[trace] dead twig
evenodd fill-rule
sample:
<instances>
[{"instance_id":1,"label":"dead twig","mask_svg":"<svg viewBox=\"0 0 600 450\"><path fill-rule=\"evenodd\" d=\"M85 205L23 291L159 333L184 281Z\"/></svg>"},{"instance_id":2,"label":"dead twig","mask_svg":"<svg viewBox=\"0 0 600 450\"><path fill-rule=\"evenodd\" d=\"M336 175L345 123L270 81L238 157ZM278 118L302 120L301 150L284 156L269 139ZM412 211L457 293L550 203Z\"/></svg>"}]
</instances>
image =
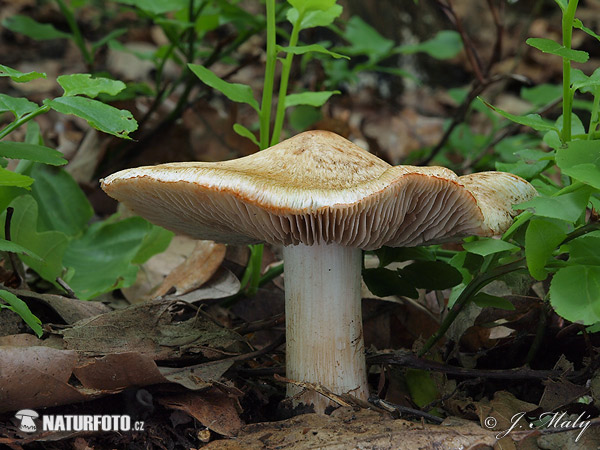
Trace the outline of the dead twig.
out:
<instances>
[{"instance_id":1,"label":"dead twig","mask_svg":"<svg viewBox=\"0 0 600 450\"><path fill-rule=\"evenodd\" d=\"M439 424L443 422L443 419L420 410L396 404L377 398L372 397L369 400L370 403L383 409L391 413L396 413L400 415L400 418L404 414L423 418L432 422Z\"/></svg>"}]
</instances>

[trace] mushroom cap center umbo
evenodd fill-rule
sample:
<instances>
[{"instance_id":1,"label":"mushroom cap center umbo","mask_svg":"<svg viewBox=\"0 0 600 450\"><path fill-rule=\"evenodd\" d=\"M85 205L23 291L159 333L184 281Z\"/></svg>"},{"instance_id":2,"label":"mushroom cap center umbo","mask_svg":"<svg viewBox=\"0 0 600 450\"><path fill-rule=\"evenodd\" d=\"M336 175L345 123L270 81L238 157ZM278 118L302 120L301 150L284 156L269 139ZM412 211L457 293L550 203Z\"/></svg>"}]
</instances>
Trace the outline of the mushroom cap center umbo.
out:
<instances>
[{"instance_id":1,"label":"mushroom cap center umbo","mask_svg":"<svg viewBox=\"0 0 600 450\"><path fill-rule=\"evenodd\" d=\"M214 163L192 162L164 164L125 170L112 175L101 183L107 193L150 221L169 229L196 238L232 243L250 243L293 244L334 243L366 249L372 249L384 246L412 246L446 241L468 235L491 235L499 233L509 225L514 213L510 205L531 198L536 192L527 182L511 174L491 172L460 177L443 167L392 166L340 136L324 131L310 131L298 135L261 152L234 160Z\"/></svg>"}]
</instances>

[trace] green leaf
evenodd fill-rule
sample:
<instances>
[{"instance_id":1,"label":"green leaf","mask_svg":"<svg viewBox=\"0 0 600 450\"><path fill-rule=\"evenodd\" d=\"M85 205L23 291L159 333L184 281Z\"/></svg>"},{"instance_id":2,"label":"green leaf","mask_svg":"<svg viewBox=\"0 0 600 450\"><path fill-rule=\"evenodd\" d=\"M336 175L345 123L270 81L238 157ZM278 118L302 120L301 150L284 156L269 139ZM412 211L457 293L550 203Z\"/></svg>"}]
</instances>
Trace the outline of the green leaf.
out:
<instances>
[{"instance_id":1,"label":"green leaf","mask_svg":"<svg viewBox=\"0 0 600 450\"><path fill-rule=\"evenodd\" d=\"M455 57L462 49L462 40L458 32L451 30L442 30L437 33L434 38L417 44L409 45L403 45L396 48L395 52L403 54L413 54L419 52L424 52L437 59L447 59Z\"/></svg>"},{"instance_id":2,"label":"green leaf","mask_svg":"<svg viewBox=\"0 0 600 450\"><path fill-rule=\"evenodd\" d=\"M327 10L333 6L336 2L336 0L288 0L288 3L293 7L300 11L304 11L317 10L323 11Z\"/></svg>"},{"instance_id":3,"label":"green leaf","mask_svg":"<svg viewBox=\"0 0 600 450\"><path fill-rule=\"evenodd\" d=\"M87 121L89 125L103 132L126 139L128 134L136 130L138 125L132 114L126 110L120 110L111 106L95 100L83 97L60 97L52 100L45 100L43 103L48 105L53 109L64 114L71 114L80 117Z\"/></svg>"},{"instance_id":4,"label":"green leaf","mask_svg":"<svg viewBox=\"0 0 600 450\"><path fill-rule=\"evenodd\" d=\"M379 260L380 267L384 267L394 262L399 262L411 260L435 261L435 254L426 248L420 247L388 247L384 246L374 251Z\"/></svg>"},{"instance_id":5,"label":"green leaf","mask_svg":"<svg viewBox=\"0 0 600 450\"><path fill-rule=\"evenodd\" d=\"M300 26L301 29L307 29L321 26L324 27L331 25L335 20L335 19L341 15L343 8L341 5L333 5L332 7L326 10L311 10L304 13ZM294 8L290 8L287 13L286 17L289 22L293 24L297 22L299 15L299 11Z\"/></svg>"},{"instance_id":6,"label":"green leaf","mask_svg":"<svg viewBox=\"0 0 600 450\"><path fill-rule=\"evenodd\" d=\"M294 108L289 116L288 121L289 125L295 130L299 132L304 131L313 125L317 122L322 119L323 116L320 108L310 106L306 105L300 105Z\"/></svg>"},{"instance_id":7,"label":"green leaf","mask_svg":"<svg viewBox=\"0 0 600 450\"><path fill-rule=\"evenodd\" d=\"M589 35L597 39L598 40L600 40L600 35L596 34L594 31L589 28L585 27L581 21L580 19L575 18L574 20L573 27L579 29L583 31ZM567 1L565 0L559 0L562 1Z\"/></svg>"},{"instance_id":8,"label":"green leaf","mask_svg":"<svg viewBox=\"0 0 600 450\"><path fill-rule=\"evenodd\" d=\"M93 209L86 196L70 174L62 169L35 163L27 173L35 179L32 191L33 196L41 207L39 213L39 225L42 230L55 230L60 231L69 236L74 236L81 233L93 215Z\"/></svg>"},{"instance_id":9,"label":"green leaf","mask_svg":"<svg viewBox=\"0 0 600 450\"><path fill-rule=\"evenodd\" d=\"M573 192L553 197L544 197L540 196L526 202L513 206L514 209L527 210L539 216L557 219L573 223L584 213L588 202L590 193L589 188L579 189Z\"/></svg>"},{"instance_id":10,"label":"green leaf","mask_svg":"<svg viewBox=\"0 0 600 450\"><path fill-rule=\"evenodd\" d=\"M531 163L522 160L515 163L510 163L496 162L495 165L496 170L513 174L521 177L527 180L530 180L542 172L550 165L550 161L539 161Z\"/></svg>"},{"instance_id":11,"label":"green leaf","mask_svg":"<svg viewBox=\"0 0 600 450\"><path fill-rule=\"evenodd\" d=\"M0 156L12 159L24 159L52 165L64 165L68 161L64 159L62 153L48 147L22 142L0 141Z\"/></svg>"},{"instance_id":12,"label":"green leaf","mask_svg":"<svg viewBox=\"0 0 600 450\"><path fill-rule=\"evenodd\" d=\"M290 47L285 47L277 46L277 50L296 55L304 54L309 52L313 52L325 54L337 59L341 58L350 59L348 56L333 52L318 44L313 44L311 45L298 46Z\"/></svg>"},{"instance_id":13,"label":"green leaf","mask_svg":"<svg viewBox=\"0 0 600 450\"><path fill-rule=\"evenodd\" d=\"M578 89L583 92L587 91L581 88L595 87L600 85L600 68L598 68L589 76L585 75L583 72L577 69L572 69L571 78L571 85L573 89Z\"/></svg>"},{"instance_id":14,"label":"green leaf","mask_svg":"<svg viewBox=\"0 0 600 450\"><path fill-rule=\"evenodd\" d=\"M12 187L29 188L34 182L33 178L17 173L11 171L4 168L0 167L0 187Z\"/></svg>"},{"instance_id":15,"label":"green leaf","mask_svg":"<svg viewBox=\"0 0 600 450\"><path fill-rule=\"evenodd\" d=\"M473 298L473 302L478 306L482 308L491 307L506 310L515 310L514 306L509 300L502 297L495 296L482 292L478 292Z\"/></svg>"},{"instance_id":16,"label":"green leaf","mask_svg":"<svg viewBox=\"0 0 600 450\"><path fill-rule=\"evenodd\" d=\"M17 98L4 94L0 94L0 113L9 111L13 113L17 119L39 108L39 105L28 100L24 98Z\"/></svg>"},{"instance_id":17,"label":"green leaf","mask_svg":"<svg viewBox=\"0 0 600 450\"><path fill-rule=\"evenodd\" d=\"M568 320L577 323L581 323L585 325L592 325L600 320L600 266L575 265L562 268L555 274L552 280L549 291L551 304L559 315Z\"/></svg>"},{"instance_id":18,"label":"green leaf","mask_svg":"<svg viewBox=\"0 0 600 450\"><path fill-rule=\"evenodd\" d=\"M461 283L463 278L461 273L457 269L446 263L441 261L417 261L399 270L401 277L417 288L421 288L431 290L437 290L448 289Z\"/></svg>"},{"instance_id":19,"label":"green leaf","mask_svg":"<svg viewBox=\"0 0 600 450\"><path fill-rule=\"evenodd\" d=\"M0 298L10 305L8 308L20 316L23 320L36 334L38 338L42 336L43 332L41 325L41 320L32 313L27 304L10 292L4 290L0 290Z\"/></svg>"},{"instance_id":20,"label":"green leaf","mask_svg":"<svg viewBox=\"0 0 600 450\"><path fill-rule=\"evenodd\" d=\"M365 269L362 271L363 279L370 291L375 295L382 297L393 295L406 296L412 298L418 298L418 293L414 287L407 281L400 277L399 272L383 268L374 268L372 269Z\"/></svg>"},{"instance_id":21,"label":"green leaf","mask_svg":"<svg viewBox=\"0 0 600 450\"><path fill-rule=\"evenodd\" d=\"M533 87L523 87L520 94L521 98L529 102L535 106L541 107L553 103L562 97L562 86L551 84L541 84Z\"/></svg>"},{"instance_id":22,"label":"green leaf","mask_svg":"<svg viewBox=\"0 0 600 450\"><path fill-rule=\"evenodd\" d=\"M242 125L236 122L233 126L234 131L239 135L243 137L247 138L253 142L257 147L261 147L255 135L248 129Z\"/></svg>"},{"instance_id":23,"label":"green leaf","mask_svg":"<svg viewBox=\"0 0 600 450\"><path fill-rule=\"evenodd\" d=\"M506 251L514 251L519 249L519 247L503 240L490 238L478 238L480 239L470 242L463 243L463 248L469 252L485 257L489 255Z\"/></svg>"},{"instance_id":24,"label":"green leaf","mask_svg":"<svg viewBox=\"0 0 600 450\"><path fill-rule=\"evenodd\" d=\"M91 44L91 49L94 53L96 51L104 45L129 31L127 28L119 28L112 31L97 41Z\"/></svg>"},{"instance_id":25,"label":"green leaf","mask_svg":"<svg viewBox=\"0 0 600 450\"><path fill-rule=\"evenodd\" d=\"M14 32L23 34L35 40L47 40L72 37L72 35L58 30L51 24L42 24L27 16L18 14L8 17L2 21L2 25L8 29Z\"/></svg>"},{"instance_id":26,"label":"green leaf","mask_svg":"<svg viewBox=\"0 0 600 450\"><path fill-rule=\"evenodd\" d=\"M188 6L188 0L117 0L118 3L135 6L151 14L162 14L168 12L180 10Z\"/></svg>"},{"instance_id":27,"label":"green leaf","mask_svg":"<svg viewBox=\"0 0 600 450\"><path fill-rule=\"evenodd\" d=\"M340 91L334 91L305 92L302 93L290 94L285 97L285 106L286 108L299 105L307 105L317 107L319 107L326 103L331 96L335 94L340 94Z\"/></svg>"},{"instance_id":28,"label":"green leaf","mask_svg":"<svg viewBox=\"0 0 600 450\"><path fill-rule=\"evenodd\" d=\"M376 61L390 53L394 46L394 42L381 36L376 30L365 22L359 16L352 16L348 22L344 33L344 37L351 45L348 47L342 47L344 53L355 55L363 54L369 57L369 61Z\"/></svg>"},{"instance_id":29,"label":"green leaf","mask_svg":"<svg viewBox=\"0 0 600 450\"><path fill-rule=\"evenodd\" d=\"M138 267L133 265L132 262L142 247L145 236L149 233L151 226L148 222L138 217L132 217L116 223L100 222L92 224L80 238L71 241L65 253L64 260L65 265L74 269L74 274L68 281L69 285L80 299L88 300L106 292L123 287L129 286L135 282Z\"/></svg>"},{"instance_id":30,"label":"green leaf","mask_svg":"<svg viewBox=\"0 0 600 450\"><path fill-rule=\"evenodd\" d=\"M131 262L134 264L142 264L155 255L164 252L169 245L174 235L174 233L156 225L149 224L151 230L145 235L140 248Z\"/></svg>"},{"instance_id":31,"label":"green leaf","mask_svg":"<svg viewBox=\"0 0 600 450\"><path fill-rule=\"evenodd\" d=\"M576 265L596 265L600 266L600 232L596 231L572 240L566 245L569 252L569 264Z\"/></svg>"},{"instance_id":32,"label":"green leaf","mask_svg":"<svg viewBox=\"0 0 600 450\"><path fill-rule=\"evenodd\" d=\"M569 49L552 40L543 38L530 38L526 40L527 44L545 53L552 54L580 63L585 63L589 58L589 54L586 52L577 50Z\"/></svg>"},{"instance_id":33,"label":"green leaf","mask_svg":"<svg viewBox=\"0 0 600 450\"><path fill-rule=\"evenodd\" d=\"M508 119L516 123L527 126L539 131L551 131L559 132L558 128L550 123L541 118L541 116L537 114L529 114L524 116L520 116L514 115L495 107L484 100L480 99L485 105L499 114Z\"/></svg>"},{"instance_id":34,"label":"green leaf","mask_svg":"<svg viewBox=\"0 0 600 450\"><path fill-rule=\"evenodd\" d=\"M0 77L9 77L15 82L28 82L40 78L47 78L45 73L42 73L33 71L25 73L0 64Z\"/></svg>"},{"instance_id":35,"label":"green leaf","mask_svg":"<svg viewBox=\"0 0 600 450\"><path fill-rule=\"evenodd\" d=\"M188 66L197 77L204 83L220 92L232 101L248 104L259 113L259 105L255 98L251 87L247 85L236 83L230 83L223 80L213 73L212 71L201 65L193 64L188 64Z\"/></svg>"},{"instance_id":36,"label":"green leaf","mask_svg":"<svg viewBox=\"0 0 600 450\"><path fill-rule=\"evenodd\" d=\"M33 258L41 261L43 259L30 250L12 241L9 241L5 239L0 239L0 251L6 252L17 253L27 255Z\"/></svg>"},{"instance_id":37,"label":"green leaf","mask_svg":"<svg viewBox=\"0 0 600 450\"><path fill-rule=\"evenodd\" d=\"M570 141L567 148L558 148L556 156L556 163L562 172L576 179L597 189L600 189L600 141L594 140Z\"/></svg>"},{"instance_id":38,"label":"green leaf","mask_svg":"<svg viewBox=\"0 0 600 450\"><path fill-rule=\"evenodd\" d=\"M57 77L57 81L64 90L64 96L84 95L88 97L95 98L101 93L104 93L115 96L127 87L123 82L102 77L94 78L89 74L72 74L70 75L62 75Z\"/></svg>"},{"instance_id":39,"label":"green leaf","mask_svg":"<svg viewBox=\"0 0 600 450\"><path fill-rule=\"evenodd\" d=\"M405 380L412 400L418 407L422 407L431 403L440 397L440 395L437 387L429 372L425 370L415 369L408 368L405 373Z\"/></svg>"},{"instance_id":40,"label":"green leaf","mask_svg":"<svg viewBox=\"0 0 600 450\"><path fill-rule=\"evenodd\" d=\"M547 272L545 268L548 260L552 255L557 246L566 238L567 227L564 222L553 221L539 218L532 218L527 228L525 236L525 254L528 268L531 275L538 280L544 280L547 276Z\"/></svg>"},{"instance_id":41,"label":"green leaf","mask_svg":"<svg viewBox=\"0 0 600 450\"><path fill-rule=\"evenodd\" d=\"M29 194L14 199L11 205L14 209L11 225L11 235L12 241L34 252L42 260L26 255L19 255L20 259L43 278L56 286L56 278L61 276L63 270L62 259L68 243L68 238L65 234L58 231L37 232L38 214L38 204Z\"/></svg>"}]
</instances>

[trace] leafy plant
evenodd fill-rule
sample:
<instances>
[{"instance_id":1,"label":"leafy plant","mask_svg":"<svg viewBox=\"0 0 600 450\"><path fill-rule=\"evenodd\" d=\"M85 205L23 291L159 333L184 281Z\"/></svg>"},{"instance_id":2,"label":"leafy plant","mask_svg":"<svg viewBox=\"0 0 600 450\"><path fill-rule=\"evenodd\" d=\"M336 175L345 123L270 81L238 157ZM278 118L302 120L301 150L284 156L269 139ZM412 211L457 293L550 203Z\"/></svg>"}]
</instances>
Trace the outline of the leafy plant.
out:
<instances>
[{"instance_id":1,"label":"leafy plant","mask_svg":"<svg viewBox=\"0 0 600 450\"><path fill-rule=\"evenodd\" d=\"M0 171L0 208L3 220L7 225L0 241L0 251L18 255L19 260L59 290L68 284L78 298L87 300L120 287L131 285L135 280L138 264L167 247L171 234L137 217L117 221L115 217L88 225L94 211L83 192L67 172L58 167L67 163L61 153L44 145L39 128L34 118L52 109L63 114L71 114L86 120L89 125L101 131L125 139L137 128L137 123L129 111L121 110L94 99L101 94L115 95L125 88L125 84L119 81L83 74L62 75L56 79L64 91L62 96L45 100L39 105L26 99L0 94L0 112L11 112L15 119L0 131L0 138L4 138L23 125L27 124L26 142L0 141L0 155L4 164ZM39 321L32 315L25 304L7 291L1 291L0 297L40 335ZM6 66L0 66L0 76L10 77L14 82L27 82L47 75L37 72L23 73ZM14 170L7 170L8 161L3 158L21 160ZM151 235L153 242L146 240Z\"/></svg>"}]
</instances>

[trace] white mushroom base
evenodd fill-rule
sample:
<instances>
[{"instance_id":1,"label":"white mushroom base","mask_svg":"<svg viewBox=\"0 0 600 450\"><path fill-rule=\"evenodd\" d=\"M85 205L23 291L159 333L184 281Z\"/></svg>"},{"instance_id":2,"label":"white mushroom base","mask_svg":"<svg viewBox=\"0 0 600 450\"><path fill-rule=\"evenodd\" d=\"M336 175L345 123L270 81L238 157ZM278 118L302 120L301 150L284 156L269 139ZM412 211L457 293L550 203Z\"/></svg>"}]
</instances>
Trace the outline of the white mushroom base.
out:
<instances>
[{"instance_id":1,"label":"white mushroom base","mask_svg":"<svg viewBox=\"0 0 600 450\"><path fill-rule=\"evenodd\" d=\"M349 393L363 400L367 400L368 394L361 311L361 250L332 244L284 246L286 317L286 376L293 380L320 384L337 394ZM306 404L313 404L315 412L322 413L331 402L325 397L313 391L306 391L296 400ZM288 385L287 396L296 396L302 389L293 385Z\"/></svg>"}]
</instances>

